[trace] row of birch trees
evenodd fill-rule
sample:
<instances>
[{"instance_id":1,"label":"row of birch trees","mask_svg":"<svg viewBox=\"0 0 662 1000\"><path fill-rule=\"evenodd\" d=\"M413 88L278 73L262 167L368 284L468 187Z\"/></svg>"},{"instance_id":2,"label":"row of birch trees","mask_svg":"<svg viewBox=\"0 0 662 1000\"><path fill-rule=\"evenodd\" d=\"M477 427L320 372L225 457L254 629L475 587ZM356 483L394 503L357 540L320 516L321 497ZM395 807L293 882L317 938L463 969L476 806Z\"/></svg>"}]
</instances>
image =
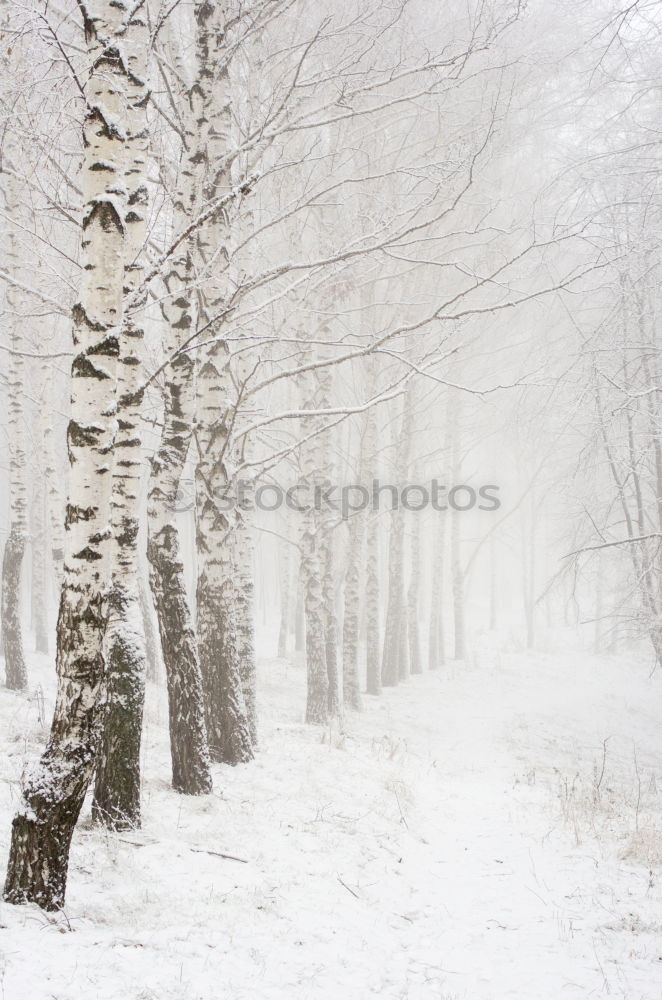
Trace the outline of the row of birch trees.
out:
<instances>
[{"instance_id":1,"label":"row of birch trees","mask_svg":"<svg viewBox=\"0 0 662 1000\"><path fill-rule=\"evenodd\" d=\"M541 515L536 408L551 389L537 362L539 318L566 331L567 304L616 253L586 207L559 198L552 179L580 156L574 135L560 163L550 164L540 141L561 101L562 81L540 98L537 56L545 13L512 0L460 4L452 0L196 0L188 5L126 0L65 0L64 4L2 5L3 301L9 516L2 571L2 627L7 687L20 693L34 690L25 635L27 580L38 651L49 649L49 595L58 593L55 651L57 688L51 728L41 756L26 776L13 824L4 898L57 910L64 903L71 840L88 791L94 820L114 831L135 827L141 820L141 738L147 678L167 685L172 788L186 795L207 794L225 766L249 763L260 748L256 655L255 541L276 532L280 555L279 655L305 654L307 723L343 725L344 714L413 674L467 659L472 634L497 625L499 589L514 563L522 568L518 599L532 645L545 565L546 514ZM474 516L468 511L350 510L310 504L285 521L257 517L248 504L226 502L240 487L284 484L321 493L347 481L401 488L429 482L499 487L508 466L510 500ZM627 368L641 426L651 435L658 417L643 360ZM627 311L631 338L639 321L654 336L654 273L641 286L630 270L622 278L624 294L636 283L642 306ZM532 426L527 467L492 442L498 424L519 449L520 405ZM610 475L629 511L640 494L615 459ZM467 599L474 586L488 601L480 626ZM633 549L642 579L650 579L650 550ZM540 167L536 185L518 184L533 161ZM631 535L650 526L636 508ZM557 430L543 421L545 447ZM553 384L569 389L559 370Z\"/></svg>"}]
</instances>

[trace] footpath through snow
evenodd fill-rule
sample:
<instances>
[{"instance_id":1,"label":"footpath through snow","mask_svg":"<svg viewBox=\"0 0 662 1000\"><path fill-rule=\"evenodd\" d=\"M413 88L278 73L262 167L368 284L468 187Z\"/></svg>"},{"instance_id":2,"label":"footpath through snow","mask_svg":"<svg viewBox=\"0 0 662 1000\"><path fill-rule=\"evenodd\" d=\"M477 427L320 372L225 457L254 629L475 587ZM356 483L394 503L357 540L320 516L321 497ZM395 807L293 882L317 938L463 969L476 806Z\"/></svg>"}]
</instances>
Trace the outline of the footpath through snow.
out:
<instances>
[{"instance_id":1,"label":"footpath through snow","mask_svg":"<svg viewBox=\"0 0 662 1000\"><path fill-rule=\"evenodd\" d=\"M651 676L643 655L599 659L563 648L544 654L499 653L488 641L471 661L415 678L348 718L344 735L302 726L304 670L279 660L261 665L262 751L255 763L234 769L215 768L215 794L193 801L168 789L167 711L162 694L151 691L144 744L144 829L117 838L83 821L75 836L66 914L50 918L33 907L0 906L0 1000L364 1000L373 997L413 1000L575 1000L608 997L647 1000L662 999L662 678ZM38 714L50 715L54 684L46 661L33 665L46 694L30 701L4 690L0 691L0 866L4 869L20 774L45 736Z\"/></svg>"}]
</instances>

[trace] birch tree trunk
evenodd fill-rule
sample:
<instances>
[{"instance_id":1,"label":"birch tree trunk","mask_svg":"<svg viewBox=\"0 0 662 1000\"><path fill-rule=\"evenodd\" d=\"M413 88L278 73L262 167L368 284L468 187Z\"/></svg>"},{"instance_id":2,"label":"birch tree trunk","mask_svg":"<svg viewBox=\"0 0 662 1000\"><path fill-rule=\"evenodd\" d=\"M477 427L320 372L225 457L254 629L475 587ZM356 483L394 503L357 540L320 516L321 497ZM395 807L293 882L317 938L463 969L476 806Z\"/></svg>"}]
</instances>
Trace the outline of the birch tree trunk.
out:
<instances>
[{"instance_id":1,"label":"birch tree trunk","mask_svg":"<svg viewBox=\"0 0 662 1000\"><path fill-rule=\"evenodd\" d=\"M47 654L49 650L48 637L49 594L46 559L47 546L45 516L45 492L43 480L39 480L35 485L35 495L32 515L33 519L32 574L32 597L33 619L35 634L35 652Z\"/></svg>"},{"instance_id":2,"label":"birch tree trunk","mask_svg":"<svg viewBox=\"0 0 662 1000\"><path fill-rule=\"evenodd\" d=\"M146 679L154 684L159 681L161 672L160 667L160 644L156 629L152 597L146 579L141 571L139 582L139 590L140 608L144 634L147 660L146 669Z\"/></svg>"},{"instance_id":3,"label":"birch tree trunk","mask_svg":"<svg viewBox=\"0 0 662 1000\"><path fill-rule=\"evenodd\" d=\"M84 197L81 260L83 274L79 301L74 310L74 340L76 352L72 367L72 393L68 440L71 469L67 514L64 576L57 630L58 691L50 737L42 757L28 777L14 822L4 895L7 902L35 902L46 909L58 909L64 904L70 842L93 771L103 717L106 679L102 647L107 618L106 597L110 567L110 509L116 393L116 371L122 318L127 199L123 188L126 105L126 95L132 70L131 47L136 31L142 38L141 12L102 0L82 4L90 72L87 84L87 108L83 126L84 156L82 182Z\"/></svg>"},{"instance_id":4,"label":"birch tree trunk","mask_svg":"<svg viewBox=\"0 0 662 1000\"><path fill-rule=\"evenodd\" d=\"M291 556L289 546L281 547L279 560L280 590L280 621L278 643L278 657L283 658L287 657L289 646L289 638L291 630L291 575L290 570Z\"/></svg>"},{"instance_id":5,"label":"birch tree trunk","mask_svg":"<svg viewBox=\"0 0 662 1000\"><path fill-rule=\"evenodd\" d=\"M326 610L325 621L325 651L328 681L328 710L331 718L341 718L342 712L342 696L339 672L338 655L338 621L336 609L335 566L333 541L331 537L329 520L327 516L324 526L327 537L325 545L325 559L323 585L324 602Z\"/></svg>"},{"instance_id":6,"label":"birch tree trunk","mask_svg":"<svg viewBox=\"0 0 662 1000\"><path fill-rule=\"evenodd\" d=\"M450 516L452 592L453 598L454 633L454 660L464 660L466 653L465 618L465 583L462 559L461 520L460 512L453 507ZM459 484L461 473L461 452L460 403L458 399L451 401L452 410L451 421L452 432L451 449L451 468L453 484Z\"/></svg>"},{"instance_id":7,"label":"birch tree trunk","mask_svg":"<svg viewBox=\"0 0 662 1000\"><path fill-rule=\"evenodd\" d=\"M389 550L389 570L387 611L382 662L382 685L387 686L396 686L408 673L407 624L404 573L404 512L397 506L391 511ZM404 399L401 427L396 450L396 480L400 489L404 486L407 476L412 413L412 402L409 390Z\"/></svg>"},{"instance_id":8,"label":"birch tree trunk","mask_svg":"<svg viewBox=\"0 0 662 1000\"><path fill-rule=\"evenodd\" d=\"M363 554L364 520L362 513L355 513L351 518L349 526L349 538L345 579L343 626L343 699L346 706L356 711L362 711L361 689L359 675L360 569Z\"/></svg>"},{"instance_id":9,"label":"birch tree trunk","mask_svg":"<svg viewBox=\"0 0 662 1000\"><path fill-rule=\"evenodd\" d=\"M55 452L54 435L55 412L53 407L52 384L52 373L45 368L42 414L43 423L42 434L44 470L44 481L50 530L51 555L58 589L62 582L65 537L64 539L64 504L59 485L58 474L58 463Z\"/></svg>"},{"instance_id":10,"label":"birch tree trunk","mask_svg":"<svg viewBox=\"0 0 662 1000\"><path fill-rule=\"evenodd\" d=\"M305 643L307 676L306 723L325 725L329 719L330 707L333 713L339 707L336 688L337 668L334 645L328 641L330 627L328 602L333 600L333 589L329 579L330 572L328 512L316 508L316 503L309 503L302 520L300 573L305 616ZM327 448L319 417L312 416L301 421L304 436L312 438L305 442L300 453L301 484L307 488L311 497L318 490L322 496L329 483L327 464ZM302 409L315 411L329 407L332 377L329 367L313 369L301 378ZM307 346L302 349L302 359L304 363L312 361L312 352Z\"/></svg>"},{"instance_id":11,"label":"birch tree trunk","mask_svg":"<svg viewBox=\"0 0 662 1000\"><path fill-rule=\"evenodd\" d=\"M107 706L97 765L92 812L96 821L116 831L140 826L140 753L145 690L146 650L139 589L140 567L138 548L141 489L141 425L142 394L138 392L143 370L140 348L144 333L135 318L135 310L144 307L144 297L123 320L118 369L118 428L115 444L111 522L112 538L111 552L112 574L108 624L104 644L107 672ZM147 62L148 28L142 12L134 15L131 37L125 50L128 64L124 183L126 189L124 295L135 295L143 277L143 245L146 237L148 204L147 175Z\"/></svg>"},{"instance_id":12,"label":"birch tree trunk","mask_svg":"<svg viewBox=\"0 0 662 1000\"><path fill-rule=\"evenodd\" d=\"M382 690L381 677L380 650L380 588L379 565L379 520L377 512L371 511L368 517L366 532L365 576L366 662L366 689L369 694L380 695ZM378 470L377 463L377 422L375 409L371 407L368 411L364 443L368 481L376 478ZM367 393L369 399L375 395L374 359L370 356L367 360Z\"/></svg>"},{"instance_id":13,"label":"birch tree trunk","mask_svg":"<svg viewBox=\"0 0 662 1000\"><path fill-rule=\"evenodd\" d=\"M235 615L240 678L243 693L250 736L253 747L257 747L258 738L257 689L255 641L255 624L254 543L252 531L241 511L237 511L236 521L232 537L233 544L235 606Z\"/></svg>"},{"instance_id":14,"label":"birch tree trunk","mask_svg":"<svg viewBox=\"0 0 662 1000\"><path fill-rule=\"evenodd\" d=\"M9 532L3 553L1 606L2 620L2 635L7 687L13 690L25 690L28 682L22 631L21 577L27 538L27 509L25 431L22 399L24 390L25 364L21 353L24 349L19 320L15 314L11 322L10 339L11 351L8 378L8 420L10 519ZM17 218L18 196L14 176L3 175L6 183L5 199L7 215L12 219ZM13 228L10 227L7 238L8 269L16 274L19 270L18 248ZM10 285L7 294L12 311L16 314L18 302L18 291Z\"/></svg>"},{"instance_id":15,"label":"birch tree trunk","mask_svg":"<svg viewBox=\"0 0 662 1000\"><path fill-rule=\"evenodd\" d=\"M168 692L169 724L173 788L184 794L198 795L210 792L212 784L204 709L202 676L194 623L186 588L180 538L176 518L181 482L192 438L195 409L195 362L193 356L182 347L194 324L193 292L193 240L185 241L171 259L165 282L167 295L162 305L166 356L174 356L165 373L163 426L159 446L152 460L148 499L148 534L147 553L150 570L150 583L156 611ZM196 110L197 94L190 93L184 122L187 127L178 177L174 217L176 230L182 231L198 211L204 172L197 139ZM176 61L178 49L174 41L170 48Z\"/></svg>"},{"instance_id":16,"label":"birch tree trunk","mask_svg":"<svg viewBox=\"0 0 662 1000\"><path fill-rule=\"evenodd\" d=\"M230 230L226 215L218 212L196 239L196 264L199 277L205 280L200 298L201 319L208 327L208 344L199 351L197 407L196 532L198 559L197 600L197 624L209 746L213 759L232 765L253 759L252 727L242 683L240 649L252 648L252 637L248 637L245 617L246 603L239 609L234 557L236 540L232 536L237 527L236 511L224 510L220 499L229 488L232 480L230 468L232 446L230 436L235 393L229 348L222 338L224 320L215 318L228 303L230 284L227 277ZM196 7L198 65L198 90L199 154L206 166L204 196L208 202L231 190L229 158L232 122L227 40L228 4L201 2ZM248 602L252 604L252 593L241 598Z\"/></svg>"}]
</instances>

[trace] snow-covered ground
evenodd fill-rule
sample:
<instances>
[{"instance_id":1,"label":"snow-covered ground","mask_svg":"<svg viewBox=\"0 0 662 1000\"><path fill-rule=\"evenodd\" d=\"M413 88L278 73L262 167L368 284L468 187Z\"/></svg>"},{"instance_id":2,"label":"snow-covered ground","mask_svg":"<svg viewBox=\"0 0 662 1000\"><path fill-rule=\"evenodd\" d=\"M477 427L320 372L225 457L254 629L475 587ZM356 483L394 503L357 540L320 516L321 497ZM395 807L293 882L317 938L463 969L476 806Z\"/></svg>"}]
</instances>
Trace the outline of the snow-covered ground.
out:
<instances>
[{"instance_id":1,"label":"snow-covered ground","mask_svg":"<svg viewBox=\"0 0 662 1000\"><path fill-rule=\"evenodd\" d=\"M0 999L5 1000L364 1000L373 997L413 1000L567 1000L608 997L647 1000L662 998L662 688L643 655L595 658L560 644L545 654L506 653L486 639L471 661L419 677L366 703L365 713L347 718L344 734L302 726L303 668L274 660L261 663L262 752L253 764L233 769L216 767L214 795L190 800L170 791L165 706L161 693L150 691L144 750L144 827L135 834L112 836L83 820L74 838L66 914L48 917L36 908L0 905ZM53 683L48 662L36 659L32 668L45 693L31 700L0 690L0 866L4 872L11 819L22 771L45 735L38 716L51 712Z\"/></svg>"}]
</instances>

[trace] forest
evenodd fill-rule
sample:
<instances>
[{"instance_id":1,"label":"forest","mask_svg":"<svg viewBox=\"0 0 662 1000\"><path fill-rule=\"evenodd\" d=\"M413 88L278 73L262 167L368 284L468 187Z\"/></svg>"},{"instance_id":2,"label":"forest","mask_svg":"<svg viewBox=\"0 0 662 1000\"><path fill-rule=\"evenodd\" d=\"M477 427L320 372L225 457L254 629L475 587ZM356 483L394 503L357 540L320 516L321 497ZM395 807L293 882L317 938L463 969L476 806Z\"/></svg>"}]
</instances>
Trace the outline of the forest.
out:
<instances>
[{"instance_id":1,"label":"forest","mask_svg":"<svg viewBox=\"0 0 662 1000\"><path fill-rule=\"evenodd\" d=\"M0 498L1 588L0 741L0 1000L331 1000L541 1000L662 997L662 689L662 342L657 334L662 208L657 201L661 147L662 2L655 0L1 0Z\"/></svg>"}]
</instances>

